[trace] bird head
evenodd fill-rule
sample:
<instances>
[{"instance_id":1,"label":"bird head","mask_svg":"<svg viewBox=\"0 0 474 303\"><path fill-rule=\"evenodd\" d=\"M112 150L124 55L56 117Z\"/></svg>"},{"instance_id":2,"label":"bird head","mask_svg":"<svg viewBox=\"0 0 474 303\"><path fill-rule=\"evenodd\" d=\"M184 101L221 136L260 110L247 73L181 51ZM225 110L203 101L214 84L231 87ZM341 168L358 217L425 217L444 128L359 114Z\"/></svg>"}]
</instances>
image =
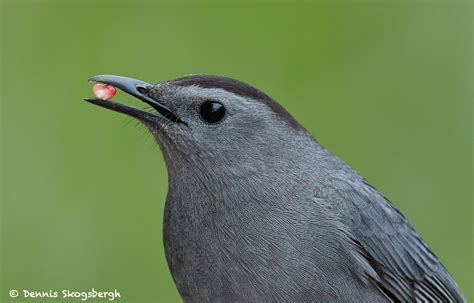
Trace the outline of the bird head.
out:
<instances>
[{"instance_id":1,"label":"bird head","mask_svg":"<svg viewBox=\"0 0 474 303\"><path fill-rule=\"evenodd\" d=\"M252 86L230 78L204 75L193 75L155 84L151 84L130 78L108 75L100 75L89 79L94 82L111 85L133 96L151 106L152 110L144 110L117 102L91 98L85 100L92 103L133 117L144 123L154 136L162 150L169 170L189 170L189 164L195 169L200 165L207 170L227 171L232 174L244 174L250 170L255 170L262 166L268 167L273 158L278 163L278 158L285 157L298 146L298 138L308 138L307 132L283 107L267 95Z\"/></svg>"}]
</instances>

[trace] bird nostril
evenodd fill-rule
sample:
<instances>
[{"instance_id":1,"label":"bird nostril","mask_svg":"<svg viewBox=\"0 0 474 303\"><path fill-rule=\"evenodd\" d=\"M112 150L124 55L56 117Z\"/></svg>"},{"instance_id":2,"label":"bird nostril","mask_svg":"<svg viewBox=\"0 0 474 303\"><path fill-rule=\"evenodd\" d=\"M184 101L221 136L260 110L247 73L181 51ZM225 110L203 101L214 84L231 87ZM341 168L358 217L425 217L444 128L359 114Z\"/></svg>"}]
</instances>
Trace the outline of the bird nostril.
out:
<instances>
[{"instance_id":1,"label":"bird nostril","mask_svg":"<svg viewBox=\"0 0 474 303\"><path fill-rule=\"evenodd\" d=\"M136 88L139 93L143 94L147 94L149 90L148 87L138 86Z\"/></svg>"}]
</instances>

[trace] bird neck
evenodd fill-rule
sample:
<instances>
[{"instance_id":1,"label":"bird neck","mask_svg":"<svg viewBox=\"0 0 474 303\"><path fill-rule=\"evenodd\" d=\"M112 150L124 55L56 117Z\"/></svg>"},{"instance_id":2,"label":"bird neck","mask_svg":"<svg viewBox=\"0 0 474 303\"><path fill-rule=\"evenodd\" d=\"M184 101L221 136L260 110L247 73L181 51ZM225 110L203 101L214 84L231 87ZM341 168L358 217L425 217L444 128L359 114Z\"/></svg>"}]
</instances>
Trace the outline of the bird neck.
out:
<instances>
[{"instance_id":1,"label":"bird neck","mask_svg":"<svg viewBox=\"0 0 474 303\"><path fill-rule=\"evenodd\" d=\"M257 151L237 153L231 153L235 157L229 158L218 156L189 154L177 161L175 159L167 161L169 182L167 205L175 207L181 214L199 211L199 217L203 216L212 220L214 210L229 212L229 208L234 208L237 212L255 203L255 207L271 207L285 202L287 197L293 195L303 195L307 191L311 191L314 184L314 175L319 171L323 172L323 166L318 169L318 163L314 161L315 156L327 152L319 144L310 137L304 137L300 140L288 145L285 141L279 146Z\"/></svg>"}]
</instances>

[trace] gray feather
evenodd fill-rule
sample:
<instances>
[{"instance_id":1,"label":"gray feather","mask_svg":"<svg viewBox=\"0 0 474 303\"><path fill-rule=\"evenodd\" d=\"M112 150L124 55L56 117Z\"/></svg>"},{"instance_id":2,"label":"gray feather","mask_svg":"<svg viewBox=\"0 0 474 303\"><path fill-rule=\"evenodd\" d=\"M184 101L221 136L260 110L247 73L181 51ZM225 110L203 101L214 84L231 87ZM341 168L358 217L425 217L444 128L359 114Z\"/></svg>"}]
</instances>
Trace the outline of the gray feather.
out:
<instances>
[{"instance_id":1,"label":"gray feather","mask_svg":"<svg viewBox=\"0 0 474 303\"><path fill-rule=\"evenodd\" d=\"M115 107L138 117L147 117L144 122L155 137L162 150L168 170L169 186L164 218L164 243L167 260L176 285L184 301L195 302L465 302L461 292L447 271L404 217L388 200L341 160L322 147L286 110L264 93L242 82L222 77L197 75L165 82L137 91L131 84L139 82L121 77L103 76L95 79L109 79L126 82L122 87L176 119L159 118L128 107ZM200 106L210 100L226 110L219 123L206 123L200 115ZM105 107L114 108L107 103L95 101Z\"/></svg>"}]
</instances>

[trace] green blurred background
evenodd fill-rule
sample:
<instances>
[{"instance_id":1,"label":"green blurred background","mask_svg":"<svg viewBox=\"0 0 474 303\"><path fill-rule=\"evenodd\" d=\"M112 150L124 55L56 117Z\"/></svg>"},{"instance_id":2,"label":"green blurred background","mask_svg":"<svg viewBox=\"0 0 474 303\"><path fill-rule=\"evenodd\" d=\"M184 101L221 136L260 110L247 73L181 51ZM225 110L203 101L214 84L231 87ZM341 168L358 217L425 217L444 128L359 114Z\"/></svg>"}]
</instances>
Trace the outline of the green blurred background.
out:
<instances>
[{"instance_id":1,"label":"green blurred background","mask_svg":"<svg viewBox=\"0 0 474 303\"><path fill-rule=\"evenodd\" d=\"M255 85L278 100L327 147L352 165L374 185L387 195L409 219L447 267L470 301L472 297L472 242L472 151L473 51L472 4L468 2L401 1L285 3L218 2L64 1L12 1L2 1L1 12L1 180L1 302L36 301L9 297L9 289L50 290L119 289L122 302L180 302L167 267L162 246L162 214L167 187L166 171L160 151L146 131L126 117L83 102L81 98L91 96L91 86L86 80L95 74L116 74L157 82L192 73L205 73L231 76ZM134 101L120 93L116 100Z\"/></svg>"}]
</instances>

